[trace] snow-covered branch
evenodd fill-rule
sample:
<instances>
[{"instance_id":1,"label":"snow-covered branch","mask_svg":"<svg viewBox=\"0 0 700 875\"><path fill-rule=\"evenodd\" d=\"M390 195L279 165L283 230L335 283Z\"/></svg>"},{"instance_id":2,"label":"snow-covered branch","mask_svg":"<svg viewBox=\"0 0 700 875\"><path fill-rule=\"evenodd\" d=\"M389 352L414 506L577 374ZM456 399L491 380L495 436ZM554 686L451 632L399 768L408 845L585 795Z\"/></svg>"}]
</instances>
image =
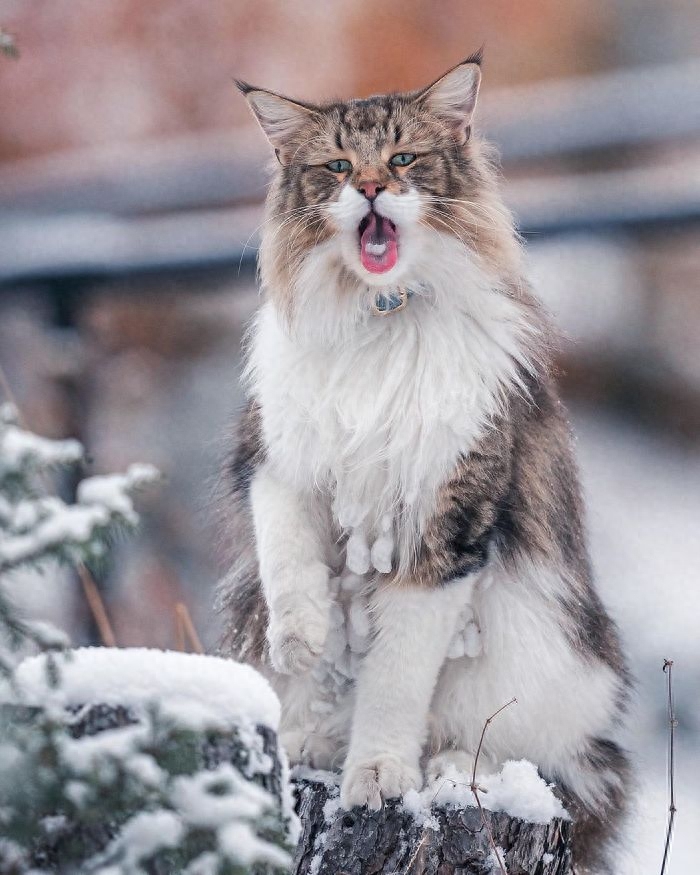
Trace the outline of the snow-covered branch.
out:
<instances>
[{"instance_id":1,"label":"snow-covered branch","mask_svg":"<svg viewBox=\"0 0 700 875\"><path fill-rule=\"evenodd\" d=\"M117 526L134 526L138 519L131 500L134 493L159 478L154 466L140 464L131 466L126 473L86 478L78 485L75 503L68 503L56 495L46 494L47 475L54 469L77 464L83 460L84 452L80 443L74 440L55 441L40 437L20 427L11 404L0 407L0 574L28 564L38 564L50 559L78 562L101 556L104 552L104 537Z\"/></svg>"},{"instance_id":2,"label":"snow-covered branch","mask_svg":"<svg viewBox=\"0 0 700 875\"><path fill-rule=\"evenodd\" d=\"M13 752L4 769L5 780L0 788L0 834L15 842L15 851L21 850L23 865L85 875L99 872L127 875L161 872L195 875L237 875L288 871L297 832L284 757L276 741L280 705L266 681L249 667L213 657L142 649L85 648L70 652L61 663L61 683L53 687L47 679L45 654L24 661L16 671L14 694L4 696L11 707L33 708L30 721L14 721L4 748Z\"/></svg>"}]
</instances>

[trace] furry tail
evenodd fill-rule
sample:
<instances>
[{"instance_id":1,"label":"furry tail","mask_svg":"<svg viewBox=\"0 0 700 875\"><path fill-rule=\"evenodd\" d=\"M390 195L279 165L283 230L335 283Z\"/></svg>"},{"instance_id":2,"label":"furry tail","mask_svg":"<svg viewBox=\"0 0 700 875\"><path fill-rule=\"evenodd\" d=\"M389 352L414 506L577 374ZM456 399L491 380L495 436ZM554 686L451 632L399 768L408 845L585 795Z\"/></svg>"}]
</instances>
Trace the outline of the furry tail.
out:
<instances>
[{"instance_id":1,"label":"furry tail","mask_svg":"<svg viewBox=\"0 0 700 875\"><path fill-rule=\"evenodd\" d=\"M614 742L602 739L593 739L573 766L580 775L584 775L587 786L595 789L595 798L574 788L561 777L555 777L562 800L574 820L573 843L573 859L576 872L580 875L590 872L599 875L611 875L614 871L614 852L619 843L620 833L625 819L632 781L631 766L626 752Z\"/></svg>"},{"instance_id":2,"label":"furry tail","mask_svg":"<svg viewBox=\"0 0 700 875\"><path fill-rule=\"evenodd\" d=\"M265 659L266 646L267 608L256 571L239 563L231 569L219 584L216 605L217 610L224 615L224 629L219 645L220 653L259 668Z\"/></svg>"},{"instance_id":3,"label":"furry tail","mask_svg":"<svg viewBox=\"0 0 700 875\"><path fill-rule=\"evenodd\" d=\"M259 666L263 661L266 645L266 631L268 623L267 609L259 577L252 517L249 499L250 484L254 473L264 456L259 409L255 403L250 402L239 420L232 449L225 465L219 489L219 501L222 532L231 552L231 568L218 585L216 607L224 616L225 628L219 648L223 654Z\"/></svg>"}]
</instances>

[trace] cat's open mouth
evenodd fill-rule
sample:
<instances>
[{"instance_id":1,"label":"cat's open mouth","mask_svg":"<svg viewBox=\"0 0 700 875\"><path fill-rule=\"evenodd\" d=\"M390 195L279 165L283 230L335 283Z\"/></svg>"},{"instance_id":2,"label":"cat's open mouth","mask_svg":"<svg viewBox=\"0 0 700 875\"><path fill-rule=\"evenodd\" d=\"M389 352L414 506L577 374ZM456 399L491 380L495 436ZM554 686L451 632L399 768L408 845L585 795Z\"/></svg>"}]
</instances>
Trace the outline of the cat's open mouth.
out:
<instances>
[{"instance_id":1,"label":"cat's open mouth","mask_svg":"<svg viewBox=\"0 0 700 875\"><path fill-rule=\"evenodd\" d=\"M361 263L366 270L373 273L384 273L394 267L398 259L398 251L396 226L387 218L371 211L363 218L358 227Z\"/></svg>"}]
</instances>

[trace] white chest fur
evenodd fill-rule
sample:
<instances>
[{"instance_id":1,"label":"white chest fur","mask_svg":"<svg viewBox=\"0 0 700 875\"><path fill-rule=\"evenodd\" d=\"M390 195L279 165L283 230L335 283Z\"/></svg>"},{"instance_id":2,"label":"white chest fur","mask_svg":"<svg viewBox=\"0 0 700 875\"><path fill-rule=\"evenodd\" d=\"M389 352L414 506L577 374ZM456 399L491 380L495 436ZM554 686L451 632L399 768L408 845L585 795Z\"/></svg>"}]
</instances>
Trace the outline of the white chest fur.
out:
<instances>
[{"instance_id":1,"label":"white chest fur","mask_svg":"<svg viewBox=\"0 0 700 875\"><path fill-rule=\"evenodd\" d=\"M377 541L373 563L383 572L395 537L399 566L409 564L418 533L432 512L437 488L450 474L459 455L468 453L491 415L496 411L505 385L516 379L517 361L526 362L526 339L529 329L519 305L495 287L493 279L477 269L461 247L440 259L443 269L430 271L429 294L415 294L403 312L378 318L354 304L350 312L318 278L324 276L322 251L305 287L302 331L289 330L270 301L263 305L254 328L248 366L251 391L260 404L268 458L280 476L302 491L316 489L330 495L338 526L356 533L349 546L349 563L358 574L368 569L370 544ZM311 301L320 309L318 323L327 325L329 308L338 320L353 320L335 339L314 335ZM310 292L308 286L315 281L320 287Z\"/></svg>"}]
</instances>

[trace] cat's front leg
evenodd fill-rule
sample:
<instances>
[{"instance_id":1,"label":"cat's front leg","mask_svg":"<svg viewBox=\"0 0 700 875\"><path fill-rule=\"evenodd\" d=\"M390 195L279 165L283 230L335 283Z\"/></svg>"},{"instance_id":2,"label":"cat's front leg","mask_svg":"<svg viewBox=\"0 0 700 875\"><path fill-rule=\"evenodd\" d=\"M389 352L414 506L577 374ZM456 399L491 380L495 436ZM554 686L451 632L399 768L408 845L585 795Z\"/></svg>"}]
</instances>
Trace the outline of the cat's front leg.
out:
<instances>
[{"instance_id":1,"label":"cat's front leg","mask_svg":"<svg viewBox=\"0 0 700 875\"><path fill-rule=\"evenodd\" d=\"M488 440L480 449L476 466L463 455L449 480L442 485L435 502L436 512L427 523L410 577L383 582L376 594L372 614L375 620L374 637L358 678L352 736L341 789L341 800L346 807L365 804L378 808L382 797L395 796L420 783L419 762L426 733L427 716L439 673L464 606L471 603L472 592L487 562L498 513L498 502L507 488L510 466L510 434L504 430L489 432Z\"/></svg>"},{"instance_id":2,"label":"cat's front leg","mask_svg":"<svg viewBox=\"0 0 700 875\"><path fill-rule=\"evenodd\" d=\"M373 642L364 660L357 683L356 701L350 746L344 769L341 791L341 803L347 808L365 804L377 810L385 799L400 796L410 789L417 789L423 784L419 763L426 734L427 717L434 689L463 603L471 597L472 582L467 579L439 590L388 584L378 590L374 597L371 611L375 622Z\"/></svg>"},{"instance_id":3,"label":"cat's front leg","mask_svg":"<svg viewBox=\"0 0 700 875\"><path fill-rule=\"evenodd\" d=\"M260 575L269 613L267 635L271 663L279 673L298 674L311 668L322 652L327 637L329 622L330 596L328 584L329 570L325 563L320 516L310 497L300 495L271 470L267 463L257 470L253 478L250 491Z\"/></svg>"}]
</instances>

